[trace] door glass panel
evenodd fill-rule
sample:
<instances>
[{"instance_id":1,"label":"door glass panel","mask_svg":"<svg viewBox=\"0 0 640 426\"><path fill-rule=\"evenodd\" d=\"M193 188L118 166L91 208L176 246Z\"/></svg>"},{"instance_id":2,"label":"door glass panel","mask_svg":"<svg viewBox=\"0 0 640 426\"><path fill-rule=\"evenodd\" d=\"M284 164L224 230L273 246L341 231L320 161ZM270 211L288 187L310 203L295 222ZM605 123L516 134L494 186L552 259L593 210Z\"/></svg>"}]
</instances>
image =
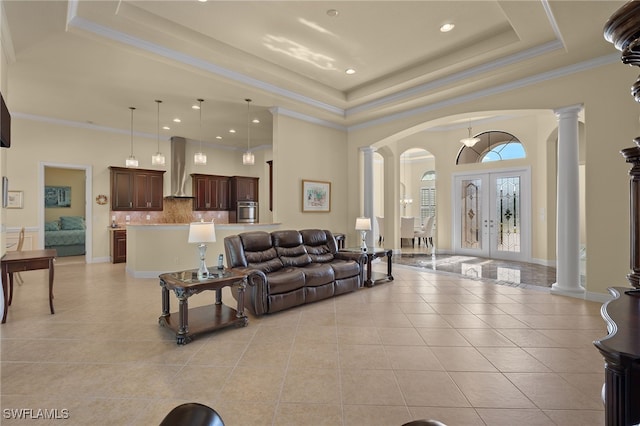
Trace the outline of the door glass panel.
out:
<instances>
[{"instance_id":1,"label":"door glass panel","mask_svg":"<svg viewBox=\"0 0 640 426\"><path fill-rule=\"evenodd\" d=\"M462 204L460 221L462 230L461 237L461 248L478 249L482 248L481 210L482 206L481 193L481 179L462 179L461 184Z\"/></svg>"},{"instance_id":2,"label":"door glass panel","mask_svg":"<svg viewBox=\"0 0 640 426\"><path fill-rule=\"evenodd\" d=\"M519 253L521 249L520 238L520 223L521 213L520 208L521 204L520 191L520 176L512 176L510 177L500 177L496 179L496 201L495 208L497 228L495 234L497 250L502 251Z\"/></svg>"}]
</instances>

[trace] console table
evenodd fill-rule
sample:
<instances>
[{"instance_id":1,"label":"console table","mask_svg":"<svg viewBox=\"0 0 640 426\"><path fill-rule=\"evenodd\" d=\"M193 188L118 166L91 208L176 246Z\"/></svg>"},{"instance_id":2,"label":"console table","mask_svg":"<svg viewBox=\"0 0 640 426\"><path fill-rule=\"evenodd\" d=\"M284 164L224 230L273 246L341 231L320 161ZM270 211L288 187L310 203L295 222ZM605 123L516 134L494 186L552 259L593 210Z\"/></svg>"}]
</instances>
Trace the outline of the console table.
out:
<instances>
[{"instance_id":1,"label":"console table","mask_svg":"<svg viewBox=\"0 0 640 426\"><path fill-rule=\"evenodd\" d=\"M177 344L182 345L189 343L198 334L215 330L235 324L245 327L248 323L248 319L244 313L244 293L247 283L247 275L239 272L226 269L221 270L209 268L209 278L198 280L196 269L163 274L159 275L162 292L162 314L159 318L159 324L175 331ZM215 304L188 309L188 298L193 295L208 290L215 290ZM222 304L222 288L238 285L237 310ZM173 290L179 301L179 312L172 314L170 312L169 290Z\"/></svg>"},{"instance_id":2,"label":"console table","mask_svg":"<svg viewBox=\"0 0 640 426\"><path fill-rule=\"evenodd\" d=\"M614 298L603 305L601 310L609 335L593 343L603 356L605 361L605 385L604 390L606 426L621 425L634 425L640 423L640 367L640 293L631 294L626 292L633 289L617 287L608 289Z\"/></svg>"},{"instance_id":3,"label":"console table","mask_svg":"<svg viewBox=\"0 0 640 426\"><path fill-rule=\"evenodd\" d=\"M363 252L361 248L352 248L340 249L341 252L362 253L367 256L367 272L365 284L366 286L371 287L378 282L387 281L391 281L394 279L392 275L392 250L383 248L368 247L366 252ZM376 258L384 257L387 256L387 274L375 273L372 270L371 261Z\"/></svg>"},{"instance_id":4,"label":"console table","mask_svg":"<svg viewBox=\"0 0 640 426\"><path fill-rule=\"evenodd\" d=\"M4 303L4 311L2 323L5 323L8 311L8 306L10 306L12 301L13 291L14 273L32 270L45 269L49 269L49 302L51 314L54 314L53 299L54 260L57 255L57 251L53 249L39 250L15 251L8 252L3 256L1 262Z\"/></svg>"}]
</instances>

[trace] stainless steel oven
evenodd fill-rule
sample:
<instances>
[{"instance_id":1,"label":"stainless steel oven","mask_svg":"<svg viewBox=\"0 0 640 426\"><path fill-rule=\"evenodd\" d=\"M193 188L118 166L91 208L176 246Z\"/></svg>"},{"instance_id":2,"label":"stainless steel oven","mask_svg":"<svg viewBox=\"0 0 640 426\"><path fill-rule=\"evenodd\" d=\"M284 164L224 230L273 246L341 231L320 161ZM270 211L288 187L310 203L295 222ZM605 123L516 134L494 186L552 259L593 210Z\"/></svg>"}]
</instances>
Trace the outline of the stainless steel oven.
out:
<instances>
[{"instance_id":1,"label":"stainless steel oven","mask_svg":"<svg viewBox=\"0 0 640 426\"><path fill-rule=\"evenodd\" d=\"M237 216L237 223L258 223L258 203L253 201L238 201L237 204L237 208L236 212Z\"/></svg>"}]
</instances>

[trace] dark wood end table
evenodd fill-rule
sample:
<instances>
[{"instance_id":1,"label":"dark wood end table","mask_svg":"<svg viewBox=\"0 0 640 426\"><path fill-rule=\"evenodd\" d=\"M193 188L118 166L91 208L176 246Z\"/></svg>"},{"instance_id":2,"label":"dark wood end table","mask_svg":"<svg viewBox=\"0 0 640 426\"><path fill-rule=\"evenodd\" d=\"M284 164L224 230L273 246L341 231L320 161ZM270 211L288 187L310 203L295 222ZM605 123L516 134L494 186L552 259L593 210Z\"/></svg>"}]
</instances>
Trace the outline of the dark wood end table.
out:
<instances>
[{"instance_id":1,"label":"dark wood end table","mask_svg":"<svg viewBox=\"0 0 640 426\"><path fill-rule=\"evenodd\" d=\"M226 269L209 268L210 278L198 280L196 269L163 274L159 275L162 292L162 313L159 319L159 324L176 332L176 338L177 344L182 345L189 343L195 335L215 330L232 325L247 326L248 319L244 312L244 293L247 283L247 276L239 272ZM188 309L188 297L207 290L216 290L215 304ZM238 298L237 309L222 304L222 289L227 286L232 287L238 285ZM169 290L173 290L179 301L179 312L172 314L170 312Z\"/></svg>"},{"instance_id":2,"label":"dark wood end table","mask_svg":"<svg viewBox=\"0 0 640 426\"><path fill-rule=\"evenodd\" d=\"M371 287L379 282L387 281L391 281L394 279L392 275L392 250L390 249L371 247L367 247L367 251L363 252L361 248L357 247L358 248L350 248L342 249L339 251L355 253L362 253L367 254L367 272L365 284L366 286ZM377 273L372 271L371 263L373 259L382 257L387 256L387 274Z\"/></svg>"},{"instance_id":3,"label":"dark wood end table","mask_svg":"<svg viewBox=\"0 0 640 426\"><path fill-rule=\"evenodd\" d=\"M54 249L47 249L43 250L9 251L1 258L2 280L4 303L4 311L2 319L2 323L6 322L8 307L12 304L14 273L32 270L45 269L49 269L49 302L51 314L54 314L53 299L54 261L58 252Z\"/></svg>"}]
</instances>

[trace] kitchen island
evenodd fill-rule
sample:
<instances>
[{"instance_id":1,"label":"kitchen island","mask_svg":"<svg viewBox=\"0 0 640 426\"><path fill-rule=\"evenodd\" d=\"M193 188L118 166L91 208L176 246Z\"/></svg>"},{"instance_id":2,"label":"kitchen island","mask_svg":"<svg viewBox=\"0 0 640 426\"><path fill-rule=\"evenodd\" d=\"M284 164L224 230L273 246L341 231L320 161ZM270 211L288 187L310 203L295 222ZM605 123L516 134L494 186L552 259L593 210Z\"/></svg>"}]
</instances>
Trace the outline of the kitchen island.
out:
<instances>
[{"instance_id":1,"label":"kitchen island","mask_svg":"<svg viewBox=\"0 0 640 426\"><path fill-rule=\"evenodd\" d=\"M199 257L197 245L188 243L189 223L183 224L132 224L126 225L127 236L126 247L127 258L126 263L126 272L134 278L156 278L161 274L180 270L197 269L199 265ZM216 242L207 244L206 263L208 267L217 265L219 255L224 253L224 237L257 230L269 232L280 228L281 223L273 223L267 224L215 223Z\"/></svg>"}]
</instances>

